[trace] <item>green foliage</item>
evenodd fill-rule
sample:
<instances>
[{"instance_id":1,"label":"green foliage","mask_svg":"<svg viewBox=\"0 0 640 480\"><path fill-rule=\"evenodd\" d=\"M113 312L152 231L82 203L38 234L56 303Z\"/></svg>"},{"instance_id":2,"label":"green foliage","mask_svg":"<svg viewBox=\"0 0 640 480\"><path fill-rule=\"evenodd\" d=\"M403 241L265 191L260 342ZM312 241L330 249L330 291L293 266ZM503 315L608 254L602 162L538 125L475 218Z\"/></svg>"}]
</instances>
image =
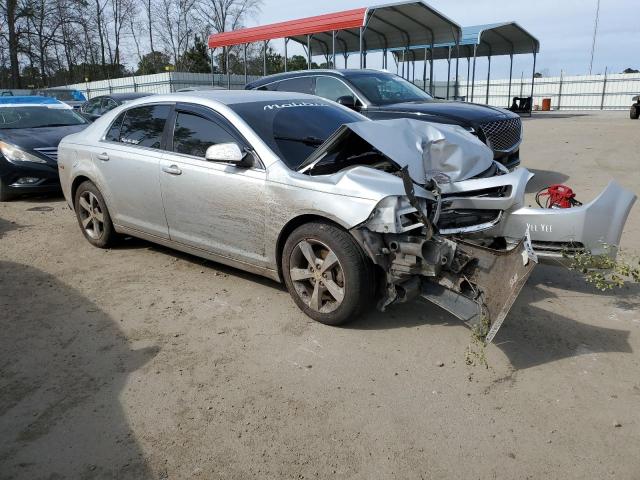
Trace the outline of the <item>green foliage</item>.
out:
<instances>
[{"instance_id":1,"label":"green foliage","mask_svg":"<svg viewBox=\"0 0 640 480\"><path fill-rule=\"evenodd\" d=\"M168 55L162 52L156 51L144 55L138 65L138 68L135 74L142 75L160 73L164 72L166 66L170 64L170 59Z\"/></svg>"},{"instance_id":2,"label":"green foliage","mask_svg":"<svg viewBox=\"0 0 640 480\"><path fill-rule=\"evenodd\" d=\"M483 317L480 324L473 326L471 330L472 339L467 348L465 354L465 363L470 366L483 366L488 369L489 367L486 355L486 338L490 329L490 322L487 317Z\"/></svg>"},{"instance_id":3,"label":"green foliage","mask_svg":"<svg viewBox=\"0 0 640 480\"><path fill-rule=\"evenodd\" d=\"M188 50L185 53L180 59L178 67L182 71L198 73L211 73L210 59L207 46L203 40L198 36L195 36L194 45Z\"/></svg>"},{"instance_id":4,"label":"green foliage","mask_svg":"<svg viewBox=\"0 0 640 480\"><path fill-rule=\"evenodd\" d=\"M614 246L604 244L605 250L612 255L605 254L603 255L593 255L589 252L582 252L572 253L563 252L563 256L569 260L569 268L581 273L587 282L593 284L599 291L606 291L622 287L629 282L640 282L640 260L637 258L627 258Z\"/></svg>"}]
</instances>

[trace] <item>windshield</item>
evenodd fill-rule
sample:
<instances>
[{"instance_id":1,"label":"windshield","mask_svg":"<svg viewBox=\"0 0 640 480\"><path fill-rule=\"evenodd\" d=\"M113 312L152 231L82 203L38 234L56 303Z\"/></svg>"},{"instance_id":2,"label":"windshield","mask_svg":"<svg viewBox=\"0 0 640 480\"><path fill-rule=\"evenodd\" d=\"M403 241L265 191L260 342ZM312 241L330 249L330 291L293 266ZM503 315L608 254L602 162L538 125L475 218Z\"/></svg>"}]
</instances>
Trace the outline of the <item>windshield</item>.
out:
<instances>
[{"instance_id":1,"label":"windshield","mask_svg":"<svg viewBox=\"0 0 640 480\"><path fill-rule=\"evenodd\" d=\"M323 142L343 124L366 120L361 115L341 108L320 100L295 100L242 103L229 105L292 170L297 170L304 160L314 152L317 148Z\"/></svg>"},{"instance_id":2,"label":"windshield","mask_svg":"<svg viewBox=\"0 0 640 480\"><path fill-rule=\"evenodd\" d=\"M368 100L374 105L382 105L405 102L432 100L431 96L413 84L402 78L393 74L377 73L373 72L369 74L363 74L351 75L346 78L359 90L363 93Z\"/></svg>"},{"instance_id":3,"label":"windshield","mask_svg":"<svg viewBox=\"0 0 640 480\"><path fill-rule=\"evenodd\" d=\"M19 107L4 107L0 108L0 129L20 129L35 128L55 126L63 126L80 125L88 123L83 117L68 108L51 108L40 106L23 106Z\"/></svg>"}]
</instances>

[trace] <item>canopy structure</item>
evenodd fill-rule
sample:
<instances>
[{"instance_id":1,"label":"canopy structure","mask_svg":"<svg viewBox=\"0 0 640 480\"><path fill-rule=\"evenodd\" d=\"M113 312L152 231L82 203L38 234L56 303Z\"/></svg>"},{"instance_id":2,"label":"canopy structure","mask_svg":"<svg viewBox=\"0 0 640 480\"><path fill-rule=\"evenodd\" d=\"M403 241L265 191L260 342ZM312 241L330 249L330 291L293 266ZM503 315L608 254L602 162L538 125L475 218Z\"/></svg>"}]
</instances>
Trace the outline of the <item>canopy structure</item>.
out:
<instances>
[{"instance_id":1,"label":"canopy structure","mask_svg":"<svg viewBox=\"0 0 640 480\"><path fill-rule=\"evenodd\" d=\"M241 45L245 45L245 78L246 76L246 44L254 42L265 42L278 38L283 38L285 42L285 72L287 68L287 44L290 39L305 46L309 66L313 53L320 53L331 59L335 68L337 54L343 55L346 63L349 54L355 53L359 54L361 68L366 67L366 53L373 51L383 51L383 67L387 68L387 51L394 49L409 49L422 45L433 47L437 44L451 43L455 45L459 43L462 33L460 26L422 1L402 1L399 2L339 12L210 35L208 41L209 48L213 49ZM266 56L263 63L263 70L266 75ZM434 64L431 60L431 72ZM433 87L432 81L430 87L431 91Z\"/></svg>"},{"instance_id":2,"label":"canopy structure","mask_svg":"<svg viewBox=\"0 0 640 480\"><path fill-rule=\"evenodd\" d=\"M457 44L453 42L447 42L433 46L425 44L407 49L393 49L393 55L397 62L414 62L427 55L435 60L440 59L446 59L449 63L449 72L447 82L447 99L449 95L450 67L451 59L456 59L456 69L457 71L459 58L467 58L467 68L470 69L470 59L473 59L473 69L471 87L471 102L474 96L476 57L487 57L489 64L487 79L487 84L490 80L491 60L492 56L510 55L510 66L509 99L511 95L511 85L513 61L513 55L520 54L533 54L533 70L532 79L535 72L536 56L540 48L539 41L532 35L514 21L472 26L463 28L461 40ZM469 95L469 71L467 77L467 98ZM487 89L485 101L488 103L489 90ZM532 80L532 93L533 91L533 78Z\"/></svg>"}]
</instances>

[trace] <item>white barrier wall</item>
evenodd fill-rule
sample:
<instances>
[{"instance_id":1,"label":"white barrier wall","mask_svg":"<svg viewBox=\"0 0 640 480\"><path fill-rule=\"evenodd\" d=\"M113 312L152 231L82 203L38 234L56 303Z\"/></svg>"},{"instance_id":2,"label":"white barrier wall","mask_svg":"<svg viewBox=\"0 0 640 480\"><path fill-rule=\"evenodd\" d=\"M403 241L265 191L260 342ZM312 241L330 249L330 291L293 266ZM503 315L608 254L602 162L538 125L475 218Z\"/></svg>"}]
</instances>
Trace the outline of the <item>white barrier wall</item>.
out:
<instances>
[{"instance_id":1,"label":"white barrier wall","mask_svg":"<svg viewBox=\"0 0 640 480\"><path fill-rule=\"evenodd\" d=\"M537 78L534 83L534 108L537 104L541 108L543 98L550 98L552 110L592 110L596 109L613 110L629 109L632 97L640 94L640 74L608 74L602 75ZM227 88L227 75L177 72L168 72L159 74L127 77L116 79L74 84L65 87L82 91L88 98L118 92L135 92L169 93L185 87L214 85ZM511 83L511 94L509 95L509 79L491 80L489 84L488 104L503 107L509 106L513 96L529 96L531 92L531 78L514 78ZM457 94L477 103L487 103L487 81L476 81L472 92L471 85L461 78ZM244 89L244 75L231 75L232 89ZM435 96L446 97L446 82L437 81L435 85ZM454 81L450 85L450 96L454 96ZM247 79L250 82L260 77L251 76Z\"/></svg>"},{"instance_id":2,"label":"white barrier wall","mask_svg":"<svg viewBox=\"0 0 640 480\"><path fill-rule=\"evenodd\" d=\"M615 110L628 109L632 103L632 97L640 94L640 74L608 74L607 75L573 76L536 78L534 82L533 105L541 108L543 98L550 98L552 110ZM488 104L503 107L510 105L511 101L510 97L521 96L527 97L531 95L531 78L526 79L514 78L511 85L511 93L509 97L509 79L492 80L489 85L489 93ZM472 100L470 84L467 99L479 103L486 103L487 81L475 81ZM460 95L467 96L467 86L465 82L461 82L460 89Z\"/></svg>"},{"instance_id":3,"label":"white barrier wall","mask_svg":"<svg viewBox=\"0 0 640 480\"><path fill-rule=\"evenodd\" d=\"M218 74L213 75L202 73L173 72L139 76L132 76L99 81L80 83L54 88L70 88L82 91L87 98L114 93L143 92L158 93L171 93L183 88L195 86L212 86L227 87L227 76ZM231 89L243 89L245 85L244 75L231 75ZM249 76L248 81L250 82L260 77Z\"/></svg>"}]
</instances>

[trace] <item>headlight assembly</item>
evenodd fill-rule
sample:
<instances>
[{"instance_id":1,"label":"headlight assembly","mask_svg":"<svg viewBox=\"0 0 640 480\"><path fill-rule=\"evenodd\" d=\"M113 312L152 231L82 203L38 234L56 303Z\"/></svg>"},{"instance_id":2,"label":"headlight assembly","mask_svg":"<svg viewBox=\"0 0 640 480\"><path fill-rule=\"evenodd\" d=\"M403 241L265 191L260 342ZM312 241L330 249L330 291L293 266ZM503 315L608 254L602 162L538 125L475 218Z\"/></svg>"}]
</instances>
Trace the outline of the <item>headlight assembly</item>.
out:
<instances>
[{"instance_id":1,"label":"headlight assembly","mask_svg":"<svg viewBox=\"0 0 640 480\"><path fill-rule=\"evenodd\" d=\"M19 162L46 163L45 160L29 153L22 149L14 145L4 142L0 142L0 151L4 156L8 160L12 162L19 161Z\"/></svg>"}]
</instances>

